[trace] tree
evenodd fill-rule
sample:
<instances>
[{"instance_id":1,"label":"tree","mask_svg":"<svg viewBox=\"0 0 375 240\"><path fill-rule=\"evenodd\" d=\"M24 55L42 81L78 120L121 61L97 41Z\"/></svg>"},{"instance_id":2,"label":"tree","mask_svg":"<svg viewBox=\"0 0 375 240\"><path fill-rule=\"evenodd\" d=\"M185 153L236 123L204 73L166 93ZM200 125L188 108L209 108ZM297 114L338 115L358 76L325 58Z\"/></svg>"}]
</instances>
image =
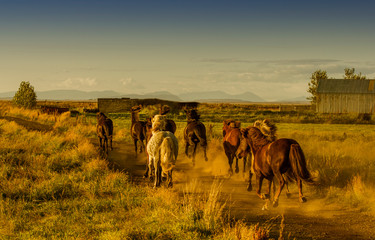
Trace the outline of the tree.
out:
<instances>
[{"instance_id":1,"label":"tree","mask_svg":"<svg viewBox=\"0 0 375 240\"><path fill-rule=\"evenodd\" d=\"M307 93L308 92L312 95L306 99L311 100L312 105L317 103L317 90L318 84L320 79L328 79L327 72L319 69L313 73L308 84L309 89L308 87Z\"/></svg>"},{"instance_id":2,"label":"tree","mask_svg":"<svg viewBox=\"0 0 375 240\"><path fill-rule=\"evenodd\" d=\"M17 106L27 108L32 108L36 106L36 94L34 90L34 87L28 82L22 81L18 90L14 96L13 99L13 103Z\"/></svg>"},{"instance_id":3,"label":"tree","mask_svg":"<svg viewBox=\"0 0 375 240\"><path fill-rule=\"evenodd\" d=\"M362 80L366 79L366 76L362 76L362 74L363 73L355 74L355 68L345 68L344 70L345 72L344 79L355 79Z\"/></svg>"}]
</instances>

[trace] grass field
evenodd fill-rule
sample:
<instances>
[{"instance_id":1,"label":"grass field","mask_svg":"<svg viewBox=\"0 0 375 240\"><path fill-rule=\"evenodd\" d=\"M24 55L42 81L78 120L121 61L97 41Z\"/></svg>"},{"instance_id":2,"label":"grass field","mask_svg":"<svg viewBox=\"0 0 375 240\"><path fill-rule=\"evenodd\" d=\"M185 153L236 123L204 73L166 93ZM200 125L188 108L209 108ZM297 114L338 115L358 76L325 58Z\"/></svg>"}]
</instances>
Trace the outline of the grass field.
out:
<instances>
[{"instance_id":1,"label":"grass field","mask_svg":"<svg viewBox=\"0 0 375 240\"><path fill-rule=\"evenodd\" d=\"M255 225L248 225L242 222L232 222L228 217L228 208L220 200L220 183L212 185L210 194L199 194L199 185L195 183L186 186L190 194L179 195L176 191L162 188L157 191L132 184L126 173L111 170L106 160L99 157L97 149L92 142L96 141L95 128L96 121L93 115L79 115L73 118L68 114L57 116L42 114L36 110L22 110L3 103L0 116L13 116L52 127L47 131L34 131L4 119L0 120L0 237L8 239L184 239L267 239L268 230ZM375 157L373 153L375 134L375 126L363 124L334 124L288 123L286 118L277 124L279 138L285 137L297 139L305 153L309 168L320 185L308 188L308 191L328 202L336 202L374 214ZM222 129L222 121L229 116L234 119L242 119L242 127L251 126L257 112L227 112L227 105L223 113L218 110L214 113L208 114L212 109L201 108L200 113L207 128L210 148L221 147ZM130 124L129 114L108 114L114 121L115 134L114 140L132 144L129 134ZM184 114L172 116L177 123L176 137L182 142L182 130L185 125ZM260 119L271 115L259 115ZM143 112L142 119L149 113Z\"/></svg>"}]
</instances>

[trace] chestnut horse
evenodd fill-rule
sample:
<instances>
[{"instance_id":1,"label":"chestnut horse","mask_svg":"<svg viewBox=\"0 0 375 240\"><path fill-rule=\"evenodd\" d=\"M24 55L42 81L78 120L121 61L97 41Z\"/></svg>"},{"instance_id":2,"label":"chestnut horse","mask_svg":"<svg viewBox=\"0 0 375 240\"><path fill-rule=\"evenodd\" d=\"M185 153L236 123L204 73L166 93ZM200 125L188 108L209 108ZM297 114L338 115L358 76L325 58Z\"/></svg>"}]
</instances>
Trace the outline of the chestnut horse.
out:
<instances>
[{"instance_id":1,"label":"chestnut horse","mask_svg":"<svg viewBox=\"0 0 375 240\"><path fill-rule=\"evenodd\" d=\"M97 125L96 129L97 135L99 139L99 144L100 148L102 148L107 155L108 153L108 139L109 141L109 145L112 151L113 150L112 143L113 128L113 124L112 120L107 117L104 113L98 111L97 116Z\"/></svg>"},{"instance_id":2,"label":"chestnut horse","mask_svg":"<svg viewBox=\"0 0 375 240\"><path fill-rule=\"evenodd\" d=\"M206 130L205 125L201 122L199 120L200 117L195 109L185 109L184 111L186 112L187 118L187 124L184 130L185 149L185 153L188 157L192 158L193 165L195 165L195 161L196 151L198 144L199 143L203 148L205 161L208 161L207 154L207 143ZM189 153L189 148L190 146L194 146L192 157Z\"/></svg>"},{"instance_id":3,"label":"chestnut horse","mask_svg":"<svg viewBox=\"0 0 375 240\"><path fill-rule=\"evenodd\" d=\"M133 138L135 149L136 156L138 151L137 147L138 143L139 140L140 147L139 151L140 153L145 150L145 146L144 142L146 138L146 126L147 122L139 120L139 112L141 111L142 107L140 104L139 106L135 106L131 108L131 137Z\"/></svg>"},{"instance_id":4,"label":"chestnut horse","mask_svg":"<svg viewBox=\"0 0 375 240\"><path fill-rule=\"evenodd\" d=\"M234 158L236 158L235 172L238 173L239 171L238 161L238 157L236 154L237 150L240 145L241 137L240 125L241 125L240 121L235 121L231 119L226 119L228 120L223 121L223 145L225 153L228 159L229 167L228 173L232 176L233 172L232 166ZM243 156L244 164L243 174L244 172L245 174L246 164L246 156Z\"/></svg>"},{"instance_id":5,"label":"chestnut horse","mask_svg":"<svg viewBox=\"0 0 375 240\"><path fill-rule=\"evenodd\" d=\"M256 193L263 200L270 198L270 190L273 178L275 175L280 184L277 192L274 197L273 207L277 207L280 194L286 182L283 175L286 173L286 177L294 178L297 182L299 190L299 199L301 203L307 201L302 192L302 181L310 184L314 183L310 173L306 167L306 162L304 154L298 142L292 139L281 138L272 142L256 127L250 127L241 130L244 139L254 155L254 164L253 169L256 175L258 186ZM261 194L262 182L265 177L269 182L267 194Z\"/></svg>"}]
</instances>

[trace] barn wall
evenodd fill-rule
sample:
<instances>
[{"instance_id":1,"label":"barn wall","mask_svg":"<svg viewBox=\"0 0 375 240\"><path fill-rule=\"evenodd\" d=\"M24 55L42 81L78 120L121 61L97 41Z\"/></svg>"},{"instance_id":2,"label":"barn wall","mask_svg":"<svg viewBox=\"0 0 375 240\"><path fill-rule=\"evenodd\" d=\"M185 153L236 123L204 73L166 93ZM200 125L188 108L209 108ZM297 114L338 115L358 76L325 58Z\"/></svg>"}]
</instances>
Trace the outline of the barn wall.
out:
<instances>
[{"instance_id":1,"label":"barn wall","mask_svg":"<svg viewBox=\"0 0 375 240\"><path fill-rule=\"evenodd\" d=\"M321 113L375 113L375 94L332 94L327 93L323 94L318 95L319 100L317 104L317 111Z\"/></svg>"}]
</instances>

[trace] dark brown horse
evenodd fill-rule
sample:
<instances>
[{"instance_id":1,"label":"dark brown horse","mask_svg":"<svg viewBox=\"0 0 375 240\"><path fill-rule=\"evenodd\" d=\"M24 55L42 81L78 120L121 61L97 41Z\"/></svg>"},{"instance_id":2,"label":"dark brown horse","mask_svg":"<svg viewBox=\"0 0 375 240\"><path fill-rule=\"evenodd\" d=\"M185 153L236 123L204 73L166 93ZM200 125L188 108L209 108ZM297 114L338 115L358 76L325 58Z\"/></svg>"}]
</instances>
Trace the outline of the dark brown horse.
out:
<instances>
[{"instance_id":1,"label":"dark brown horse","mask_svg":"<svg viewBox=\"0 0 375 240\"><path fill-rule=\"evenodd\" d=\"M228 173L232 176L233 172L232 166L234 158L236 159L235 172L237 173L239 172L238 159L236 153L240 144L241 138L241 134L240 127L241 123L239 121L235 121L231 119L226 119L228 120L223 121L223 145L225 153L228 159L229 167ZM244 162L244 166L243 173L245 172L246 166L246 156L243 157Z\"/></svg>"},{"instance_id":2,"label":"dark brown horse","mask_svg":"<svg viewBox=\"0 0 375 240\"><path fill-rule=\"evenodd\" d=\"M184 130L184 139L186 144L185 147L185 152L186 156L192 158L193 164L194 165L195 165L195 161L196 151L198 144L199 143L202 147L204 151L204 155L205 161L208 161L207 154L207 143L206 130L205 125L201 122L199 120L200 116L197 113L195 109L185 109L185 110L187 117L187 124ZM189 146L194 146L193 153L191 156L189 153Z\"/></svg>"},{"instance_id":3,"label":"dark brown horse","mask_svg":"<svg viewBox=\"0 0 375 240\"><path fill-rule=\"evenodd\" d=\"M169 131L173 133L173 135L176 131L176 124L173 120L169 119L165 119L165 131ZM161 105L160 111L160 115L165 115L170 112L170 107L167 105L163 105L162 107Z\"/></svg>"},{"instance_id":4,"label":"dark brown horse","mask_svg":"<svg viewBox=\"0 0 375 240\"><path fill-rule=\"evenodd\" d=\"M273 178L275 175L280 184L277 192L274 197L273 206L277 207L280 194L284 186L286 181L284 177L294 178L297 182L299 190L299 199L301 203L307 201L302 192L302 181L312 184L313 182L310 172L306 169L306 162L304 154L298 142L292 139L281 138L272 142L256 127L250 127L241 130L244 139L254 155L254 164L253 168L255 172L258 185L257 192L256 192L259 197L265 200L270 198L270 190ZM261 194L262 181L265 177L269 182L267 194Z\"/></svg>"},{"instance_id":5,"label":"dark brown horse","mask_svg":"<svg viewBox=\"0 0 375 240\"><path fill-rule=\"evenodd\" d=\"M97 124L96 129L97 135L99 139L99 144L100 148L102 148L104 152L108 154L108 139L109 141L109 145L112 151L113 150L112 143L113 128L113 124L112 120L107 117L104 113L100 112L98 113L97 114Z\"/></svg>"},{"instance_id":6,"label":"dark brown horse","mask_svg":"<svg viewBox=\"0 0 375 240\"><path fill-rule=\"evenodd\" d=\"M139 118L139 112L141 111L142 107L140 104L139 106L135 106L131 108L131 138L132 136L134 143L136 156L138 151L137 145L138 147L138 141L139 143L140 147L139 151L140 153L144 151L145 150L145 146L144 142L146 138L146 124L148 124L144 121L140 121Z\"/></svg>"}]
</instances>

